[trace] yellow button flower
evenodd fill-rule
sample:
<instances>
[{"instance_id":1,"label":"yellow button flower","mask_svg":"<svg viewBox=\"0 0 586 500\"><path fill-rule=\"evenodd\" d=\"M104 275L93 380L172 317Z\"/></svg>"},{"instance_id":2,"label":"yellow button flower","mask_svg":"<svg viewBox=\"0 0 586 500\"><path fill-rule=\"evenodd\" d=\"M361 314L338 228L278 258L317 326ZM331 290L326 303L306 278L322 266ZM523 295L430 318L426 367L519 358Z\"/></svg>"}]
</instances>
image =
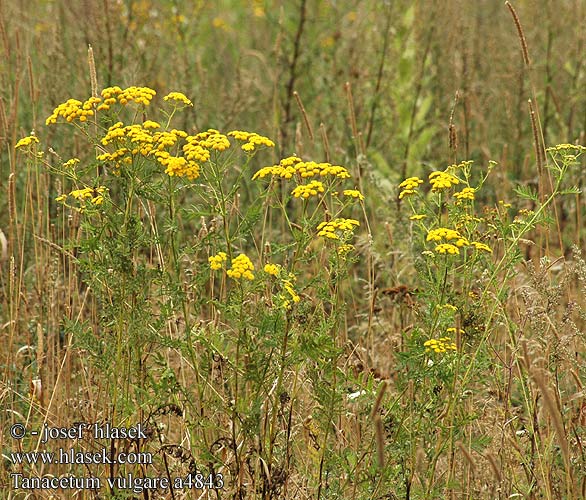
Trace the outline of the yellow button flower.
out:
<instances>
[{"instance_id":1,"label":"yellow button flower","mask_svg":"<svg viewBox=\"0 0 586 500\"><path fill-rule=\"evenodd\" d=\"M324 193L325 189L323 185L320 181L312 181L306 185L300 185L295 188L291 193L295 198L303 198L307 199L311 196L316 196L320 193Z\"/></svg>"},{"instance_id":2,"label":"yellow button flower","mask_svg":"<svg viewBox=\"0 0 586 500\"><path fill-rule=\"evenodd\" d=\"M170 93L166 95L163 99L165 101L175 101L175 103L182 104L185 106L193 106L193 105L192 101L187 98L183 93L179 92L170 92Z\"/></svg>"},{"instance_id":3,"label":"yellow button flower","mask_svg":"<svg viewBox=\"0 0 586 500\"><path fill-rule=\"evenodd\" d=\"M221 269L223 264L227 259L227 254L224 252L220 252L217 254L209 257L208 260L210 264L210 268L213 270L217 270Z\"/></svg>"},{"instance_id":4,"label":"yellow button flower","mask_svg":"<svg viewBox=\"0 0 586 500\"><path fill-rule=\"evenodd\" d=\"M280 267L279 265L267 263L264 267L264 272L275 277L279 275L279 271Z\"/></svg>"},{"instance_id":5,"label":"yellow button flower","mask_svg":"<svg viewBox=\"0 0 586 500\"><path fill-rule=\"evenodd\" d=\"M454 245L448 243L444 243L444 244L437 245L435 248L435 252L441 254L457 255L460 253L458 247Z\"/></svg>"},{"instance_id":6,"label":"yellow button flower","mask_svg":"<svg viewBox=\"0 0 586 500\"><path fill-rule=\"evenodd\" d=\"M244 254L239 254L236 258L232 259L231 265L231 269L226 272L228 276L234 279L238 279L242 278L250 280L254 280L254 274L251 272L255 269L250 259Z\"/></svg>"},{"instance_id":7,"label":"yellow button flower","mask_svg":"<svg viewBox=\"0 0 586 500\"><path fill-rule=\"evenodd\" d=\"M33 134L32 134L28 136L20 139L15 146L15 149L24 148L29 146L34 143L39 143L39 139Z\"/></svg>"}]
</instances>

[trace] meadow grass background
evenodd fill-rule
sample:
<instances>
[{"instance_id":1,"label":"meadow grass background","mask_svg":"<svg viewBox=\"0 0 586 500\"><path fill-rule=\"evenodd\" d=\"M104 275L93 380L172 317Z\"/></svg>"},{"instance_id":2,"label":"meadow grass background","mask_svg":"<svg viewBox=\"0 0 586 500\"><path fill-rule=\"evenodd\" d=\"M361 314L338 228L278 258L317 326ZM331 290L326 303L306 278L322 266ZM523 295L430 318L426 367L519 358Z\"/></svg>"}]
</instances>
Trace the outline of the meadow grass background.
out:
<instances>
[{"instance_id":1,"label":"meadow grass background","mask_svg":"<svg viewBox=\"0 0 586 500\"><path fill-rule=\"evenodd\" d=\"M546 201L556 187L553 161L574 162L543 150L561 143L586 144L586 70L584 63L586 4L580 1L514 1L524 43L511 10L500 1L217 1L4 1L0 3L0 347L1 498L549 498L586 497L584 441L586 420L584 356L586 265L579 252L584 247L583 196L574 192ZM204 186L175 191L170 210L162 197L165 184L154 184L137 213L135 246L127 249L121 237L100 262L101 228L112 228L116 219L84 222L84 215L54 202L69 181L14 148L19 139L34 132L49 164L57 166L75 156L95 168L96 150L68 125L44 125L53 108L70 98L85 100L92 94L87 45L92 47L99 90L112 85L152 87L160 97L172 91L183 91L195 104L175 115L173 125L191 134L209 129L254 131L275 141L276 147L260 151L243 171L244 156L232 157L207 179L229 189L212 199ZM492 255L453 264L421 258L427 243L406 199L399 202L399 183L411 175L426 179L423 200L430 200L427 174L471 159L473 186L498 162L477 193L473 212L484 221L468 228L493 249ZM283 187L270 192L251 179L254 171L292 155L345 166L353 176L343 187L361 189L365 202L350 207L345 216L360 220L351 257L339 260L315 233L315 223ZM156 461L150 466L21 466L10 463L10 451L44 449L32 436L17 442L7 432L14 422L62 427L78 421L149 425L151 436L146 442L114 441L112 450L152 451ZM181 476L195 469L224 474L222 491L131 492L127 491L11 491L10 474ZM223 223L236 253L247 252L266 284L248 288L210 274L207 257L221 251ZM275 310L276 285L260 271L269 256L295 274L300 303L287 310ZM423 342L450 325L455 328L456 353L426 353ZM581 187L584 161L564 170L560 188ZM445 199L435 212L439 222L456 222L463 212ZM517 227L512 222L522 209L541 215L530 222ZM81 450L99 450L103 442L60 443ZM135 267L121 286L125 255Z\"/></svg>"}]
</instances>

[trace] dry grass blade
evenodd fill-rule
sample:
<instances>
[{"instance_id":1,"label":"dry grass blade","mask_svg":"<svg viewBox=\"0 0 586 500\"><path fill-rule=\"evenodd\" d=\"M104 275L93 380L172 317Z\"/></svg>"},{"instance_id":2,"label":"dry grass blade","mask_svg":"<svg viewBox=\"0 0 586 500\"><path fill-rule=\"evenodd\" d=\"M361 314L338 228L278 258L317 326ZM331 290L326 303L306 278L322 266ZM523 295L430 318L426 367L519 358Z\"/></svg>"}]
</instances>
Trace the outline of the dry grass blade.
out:
<instances>
[{"instance_id":1,"label":"dry grass blade","mask_svg":"<svg viewBox=\"0 0 586 500\"><path fill-rule=\"evenodd\" d=\"M544 404L552 420L558 439L566 468L566 473L569 478L568 487L569 489L572 482L571 480L572 470L570 459L569 447L567 435L563 423L562 416L555 401L555 397L551 392L546 381L543 371L539 370L532 370L532 376L539 389L543 399Z\"/></svg>"},{"instance_id":2,"label":"dry grass blade","mask_svg":"<svg viewBox=\"0 0 586 500\"><path fill-rule=\"evenodd\" d=\"M508 8L513 18L517 30L522 52L524 62L528 66L530 65L530 61L529 57L527 44L524 32L519 18L514 8L510 2L506 0L505 4Z\"/></svg>"},{"instance_id":3,"label":"dry grass blade","mask_svg":"<svg viewBox=\"0 0 586 500\"><path fill-rule=\"evenodd\" d=\"M463 455L470 466L471 469L474 474L476 471L476 463L474 459L468 450L464 445L462 442L456 442L457 446Z\"/></svg>"},{"instance_id":4,"label":"dry grass blade","mask_svg":"<svg viewBox=\"0 0 586 500\"><path fill-rule=\"evenodd\" d=\"M98 97L98 86L96 70L93 49L90 44L88 47L88 61L90 76L90 82L91 86L92 96Z\"/></svg>"},{"instance_id":5,"label":"dry grass blade","mask_svg":"<svg viewBox=\"0 0 586 500\"><path fill-rule=\"evenodd\" d=\"M314 141L314 135L312 127L310 123L309 118L301 100L301 99L297 91L294 91L293 94L295 98L304 120L305 125L307 129L309 136L312 142Z\"/></svg>"}]
</instances>

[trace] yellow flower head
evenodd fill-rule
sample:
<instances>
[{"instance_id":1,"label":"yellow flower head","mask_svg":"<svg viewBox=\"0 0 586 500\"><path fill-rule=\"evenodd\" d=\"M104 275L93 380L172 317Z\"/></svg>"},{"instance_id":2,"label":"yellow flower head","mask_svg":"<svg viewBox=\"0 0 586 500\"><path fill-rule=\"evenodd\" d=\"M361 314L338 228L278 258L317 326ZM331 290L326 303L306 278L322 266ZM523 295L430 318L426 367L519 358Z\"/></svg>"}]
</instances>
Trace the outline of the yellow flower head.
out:
<instances>
[{"instance_id":1,"label":"yellow flower head","mask_svg":"<svg viewBox=\"0 0 586 500\"><path fill-rule=\"evenodd\" d=\"M239 254L236 258L232 259L231 265L231 269L226 272L228 276L234 279L240 279L242 278L250 280L254 280L254 274L251 272L255 269L250 259L244 254Z\"/></svg>"},{"instance_id":2,"label":"yellow flower head","mask_svg":"<svg viewBox=\"0 0 586 500\"><path fill-rule=\"evenodd\" d=\"M365 200L364 199L364 195L358 190L354 189L343 190L343 195L349 197L357 199L361 201Z\"/></svg>"},{"instance_id":3,"label":"yellow flower head","mask_svg":"<svg viewBox=\"0 0 586 500\"><path fill-rule=\"evenodd\" d=\"M95 97L91 97L84 102L74 99L70 99L56 107L53 112L46 120L46 125L55 124L60 116L66 121L69 123L77 120L82 123L87 121L88 117L94 116L94 106L99 102L101 102L101 98Z\"/></svg>"},{"instance_id":4,"label":"yellow flower head","mask_svg":"<svg viewBox=\"0 0 586 500\"><path fill-rule=\"evenodd\" d=\"M457 330L461 335L465 334L465 331L462 329L457 329L454 327L450 327L446 329L446 332L452 334L456 334Z\"/></svg>"},{"instance_id":5,"label":"yellow flower head","mask_svg":"<svg viewBox=\"0 0 586 500\"><path fill-rule=\"evenodd\" d=\"M39 143L39 139L33 134L32 134L28 136L20 139L15 146L15 149L24 148L28 147L29 146L34 143Z\"/></svg>"},{"instance_id":6,"label":"yellow flower head","mask_svg":"<svg viewBox=\"0 0 586 500\"><path fill-rule=\"evenodd\" d=\"M166 95L163 99L165 101L170 101L168 100L174 101L175 106L177 106L177 104L181 104L185 105L183 107L189 106L193 106L192 101L187 98L183 93L179 92L170 92L170 93Z\"/></svg>"},{"instance_id":7,"label":"yellow flower head","mask_svg":"<svg viewBox=\"0 0 586 500\"><path fill-rule=\"evenodd\" d=\"M434 171L429 176L429 180L432 186L432 191L435 192L450 188L455 185L459 184L460 180L456 177L448 172Z\"/></svg>"},{"instance_id":8,"label":"yellow flower head","mask_svg":"<svg viewBox=\"0 0 586 500\"><path fill-rule=\"evenodd\" d=\"M302 178L333 176L342 179L351 178L348 170L344 167L330 164L326 162L322 163L311 161L304 162L299 158L295 156L291 156L280 161L278 165L262 168L254 174L253 179L262 178L268 175L282 177L280 178L289 179L296 175Z\"/></svg>"},{"instance_id":9,"label":"yellow flower head","mask_svg":"<svg viewBox=\"0 0 586 500\"><path fill-rule=\"evenodd\" d=\"M275 264L267 263L264 267L264 272L275 277L279 275L280 266L279 266Z\"/></svg>"},{"instance_id":10,"label":"yellow flower head","mask_svg":"<svg viewBox=\"0 0 586 500\"><path fill-rule=\"evenodd\" d=\"M430 339L424 342L425 352L445 353L449 351L457 351L457 347L450 337L442 337L438 339Z\"/></svg>"},{"instance_id":11,"label":"yellow flower head","mask_svg":"<svg viewBox=\"0 0 586 500\"><path fill-rule=\"evenodd\" d=\"M417 189L418 189L419 185L423 183L423 180L417 177L409 177L399 184L401 191L399 194L399 199L401 200L405 197L415 194Z\"/></svg>"},{"instance_id":12,"label":"yellow flower head","mask_svg":"<svg viewBox=\"0 0 586 500\"><path fill-rule=\"evenodd\" d=\"M343 244L338 247L337 252L342 258L346 258L347 254L356 248L351 244Z\"/></svg>"},{"instance_id":13,"label":"yellow flower head","mask_svg":"<svg viewBox=\"0 0 586 500\"><path fill-rule=\"evenodd\" d=\"M65 203L69 196L80 203L82 208L86 207L86 202L88 202L92 205L97 206L102 204L104 200L104 196L109 189L104 186L100 186L96 188L88 187L71 191L69 194L63 194L55 198L56 202Z\"/></svg>"},{"instance_id":14,"label":"yellow flower head","mask_svg":"<svg viewBox=\"0 0 586 500\"><path fill-rule=\"evenodd\" d=\"M458 199L459 201L466 200L474 200L475 198L475 189L470 187L466 187L462 191L455 193L454 192L454 197Z\"/></svg>"},{"instance_id":15,"label":"yellow flower head","mask_svg":"<svg viewBox=\"0 0 586 500\"><path fill-rule=\"evenodd\" d=\"M399 184L400 188L413 190L419 187L419 185L423 183L423 180L417 177L409 177Z\"/></svg>"},{"instance_id":16,"label":"yellow flower head","mask_svg":"<svg viewBox=\"0 0 586 500\"><path fill-rule=\"evenodd\" d=\"M252 132L248 132L236 130L235 131L231 131L226 135L234 137L237 140L246 142L241 146L241 149L249 153L254 152L257 148L261 146L270 147L274 147L275 143L268 138Z\"/></svg>"},{"instance_id":17,"label":"yellow flower head","mask_svg":"<svg viewBox=\"0 0 586 500\"><path fill-rule=\"evenodd\" d=\"M219 151L224 151L230 147L230 143L226 135L222 134L217 129L208 129L207 131L198 133L190 139L190 137L186 138L192 145L196 144L208 150L212 149Z\"/></svg>"},{"instance_id":18,"label":"yellow flower head","mask_svg":"<svg viewBox=\"0 0 586 500\"><path fill-rule=\"evenodd\" d=\"M446 243L438 245L435 248L435 252L439 254L457 255L460 253L458 247L452 244Z\"/></svg>"},{"instance_id":19,"label":"yellow flower head","mask_svg":"<svg viewBox=\"0 0 586 500\"><path fill-rule=\"evenodd\" d=\"M320 193L324 193L325 189L322 182L318 181L312 181L306 185L300 185L293 189L291 193L295 198L303 198L307 199L311 196L316 196Z\"/></svg>"},{"instance_id":20,"label":"yellow flower head","mask_svg":"<svg viewBox=\"0 0 586 500\"><path fill-rule=\"evenodd\" d=\"M478 250L483 251L488 253L492 253L492 249L487 245L483 243L474 241L470 243L476 250Z\"/></svg>"},{"instance_id":21,"label":"yellow flower head","mask_svg":"<svg viewBox=\"0 0 586 500\"><path fill-rule=\"evenodd\" d=\"M193 103L188 99L186 95L179 92L169 92L164 98L163 96L163 101L175 101L174 104L177 108L179 103L184 105L181 107L193 106Z\"/></svg>"},{"instance_id":22,"label":"yellow flower head","mask_svg":"<svg viewBox=\"0 0 586 500\"><path fill-rule=\"evenodd\" d=\"M161 164L166 167L165 172L171 177L175 176L180 177L186 177L190 180L196 179L199 175L200 168L198 164L183 157L171 156L167 154L155 154Z\"/></svg>"},{"instance_id":23,"label":"yellow flower head","mask_svg":"<svg viewBox=\"0 0 586 500\"><path fill-rule=\"evenodd\" d=\"M72 158L63 164L63 167L67 169L72 168L74 168L80 161L80 159L78 158Z\"/></svg>"},{"instance_id":24,"label":"yellow flower head","mask_svg":"<svg viewBox=\"0 0 586 500\"><path fill-rule=\"evenodd\" d=\"M154 121L150 120L145 120L147 121L143 122L143 128L148 129L156 129L161 127L162 126L158 123Z\"/></svg>"},{"instance_id":25,"label":"yellow flower head","mask_svg":"<svg viewBox=\"0 0 586 500\"><path fill-rule=\"evenodd\" d=\"M283 285L289 296L294 303L296 303L300 302L300 298L298 294L296 292L291 281L289 280L283 280Z\"/></svg>"},{"instance_id":26,"label":"yellow flower head","mask_svg":"<svg viewBox=\"0 0 586 500\"><path fill-rule=\"evenodd\" d=\"M132 86L123 90L117 95L117 99L120 104L125 105L131 102L148 106L156 94L156 91L152 89L147 87L142 87Z\"/></svg>"},{"instance_id":27,"label":"yellow flower head","mask_svg":"<svg viewBox=\"0 0 586 500\"><path fill-rule=\"evenodd\" d=\"M337 218L327 222L322 222L317 226L318 236L319 236L331 239L340 239L339 233L347 232L353 232L356 226L360 225L359 221L353 219Z\"/></svg>"},{"instance_id":28,"label":"yellow flower head","mask_svg":"<svg viewBox=\"0 0 586 500\"><path fill-rule=\"evenodd\" d=\"M224 252L220 252L217 254L209 257L208 260L210 264L210 268L213 270L218 270L222 268L223 264L227 259L227 254Z\"/></svg>"},{"instance_id":29,"label":"yellow flower head","mask_svg":"<svg viewBox=\"0 0 586 500\"><path fill-rule=\"evenodd\" d=\"M455 230L447 228L438 228L432 230L428 232L426 239L428 241L440 241L444 240L448 241L461 238L460 234Z\"/></svg>"}]
</instances>

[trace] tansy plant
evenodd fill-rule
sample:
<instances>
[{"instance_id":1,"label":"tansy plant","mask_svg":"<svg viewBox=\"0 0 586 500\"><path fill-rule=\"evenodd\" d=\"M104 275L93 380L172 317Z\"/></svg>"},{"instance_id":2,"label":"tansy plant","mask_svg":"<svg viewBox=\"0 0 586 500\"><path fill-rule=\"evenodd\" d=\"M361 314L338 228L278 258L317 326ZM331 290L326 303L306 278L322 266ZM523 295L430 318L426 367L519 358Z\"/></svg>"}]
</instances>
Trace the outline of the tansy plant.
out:
<instances>
[{"instance_id":1,"label":"tansy plant","mask_svg":"<svg viewBox=\"0 0 586 500\"><path fill-rule=\"evenodd\" d=\"M551 160L547 166L551 181L548 193L543 185L539 193L525 187L516 188L519 199L530 201L532 208L519 208L515 215L512 204L501 199L491 206L478 207L478 199L488 199L483 190L487 179L497 164L491 161L485 171L467 161L430 173L426 178L410 177L399 184L399 199L412 210L408 216L419 283L419 304L415 310L415 322L405 334L404 350L397 356L400 363L397 379L398 387L404 391L399 399L409 411L392 413L404 423L395 434L390 450L405 467L405 475L416 466L413 461L418 449L429 450L422 490L426 498L450 484L453 472L449 471L444 484L434 478L440 449L454 450L457 442L468 439L466 423L475 419L474 404L465 404L465 399L473 396L474 380L487 368L490 357L488 337L501 325L514 325L508 318L507 298L509 284L516 271L516 264L522 257L519 244L548 222L547 210L560 195L578 191L564 186L570 168L579 163L578 159L586 148L567 144L547 149ZM518 349L515 327L511 326L508 330L512 350ZM522 394L529 394L527 386L521 385ZM435 429L433 434L426 433L426 429ZM527 400L529 411L532 404Z\"/></svg>"},{"instance_id":2,"label":"tansy plant","mask_svg":"<svg viewBox=\"0 0 586 500\"><path fill-rule=\"evenodd\" d=\"M582 151L581 146L562 145L549 149L553 161L549 167L555 178L552 192L546 199L540 200L538 195L525 188L518 188L517 193L524 199L530 200L539 208L532 210L520 209L515 217L510 216L511 204L501 200L493 208L485 206L479 211L476 199L497 163L491 161L483 172L469 161L449 166L443 171L430 172L426 180L416 177L406 178L399 186L399 199L411 209L410 216L419 274L425 284L424 293L428 307L424 318L425 326L416 342L428 348L423 352L437 351L428 347L441 344L440 339L456 342L457 350L466 348L466 339L444 336L450 330L469 339L475 333L482 335L489 331L498 305L506 299L506 281L512 276L514 264L520 259L519 241L537 226L547 221L546 209L558 195L576 191L562 187L568 169ZM483 311L478 308L478 303L484 304ZM454 349L440 350L449 354ZM466 332L466 323L470 325L470 331ZM464 324L462 330L455 323ZM469 321L473 315L475 322Z\"/></svg>"},{"instance_id":3,"label":"tansy plant","mask_svg":"<svg viewBox=\"0 0 586 500\"><path fill-rule=\"evenodd\" d=\"M201 445L209 461L227 467L234 485L249 481L271 482L261 464L282 467L289 463L293 434L282 429L296 412L296 395L304 382L290 374L306 372L316 386L315 400L309 407L322 424L318 440L322 465L332 445L331 421L338 412L344 385L337 362L345 344L338 334L344 313L343 281L348 263L354 259L353 234L360 225L364 196L353 185L348 168L324 162L307 161L293 155L276 162L267 161L275 142L252 131L183 130L172 127L176 113L193 109L193 102L181 92L171 92L159 100L155 89L112 86L85 100L70 99L56 107L45 123L51 127L70 126L86 141L86 156L65 160L54 151L50 156L37 153L40 141L34 134L19 141L16 148L33 154L58 180L59 191L51 196L55 206L80 220L79 238L63 245L76 250L75 262L101 312L95 323L65 323L65 330L75 335L74 344L91 355L95 366L107 376L111 405L103 410L113 423L135 421L161 405L180 404L191 426L192 441ZM227 464L215 459L209 445L226 439L234 453ZM182 231L185 221L198 221L199 228L194 234ZM320 485L326 468L308 464L316 473L313 480ZM247 463L257 463L243 474L244 453ZM250 461L252 449L259 459ZM281 217L281 224L267 222Z\"/></svg>"},{"instance_id":4,"label":"tansy plant","mask_svg":"<svg viewBox=\"0 0 586 500\"><path fill-rule=\"evenodd\" d=\"M446 339L444 335L449 328L455 333L458 308L469 307L470 299L465 298L479 285L477 280L494 255L493 242L489 242L487 221L477 212L475 199L495 164L491 163L486 173L476 177L477 183L473 184L473 164L469 161L447 167L446 171L434 171L429 174L426 181L417 177L410 177L399 185L399 198L411 208L412 213L409 217L414 231L420 235L420 239L414 238L419 255L417 259L425 271L421 273L427 284L426 294L433 296L429 313L428 330L421 340L425 346L442 344L439 339ZM454 313L447 316L441 312L447 308ZM452 343L457 340L453 337L448 339ZM441 352L456 351L448 349Z\"/></svg>"}]
</instances>

